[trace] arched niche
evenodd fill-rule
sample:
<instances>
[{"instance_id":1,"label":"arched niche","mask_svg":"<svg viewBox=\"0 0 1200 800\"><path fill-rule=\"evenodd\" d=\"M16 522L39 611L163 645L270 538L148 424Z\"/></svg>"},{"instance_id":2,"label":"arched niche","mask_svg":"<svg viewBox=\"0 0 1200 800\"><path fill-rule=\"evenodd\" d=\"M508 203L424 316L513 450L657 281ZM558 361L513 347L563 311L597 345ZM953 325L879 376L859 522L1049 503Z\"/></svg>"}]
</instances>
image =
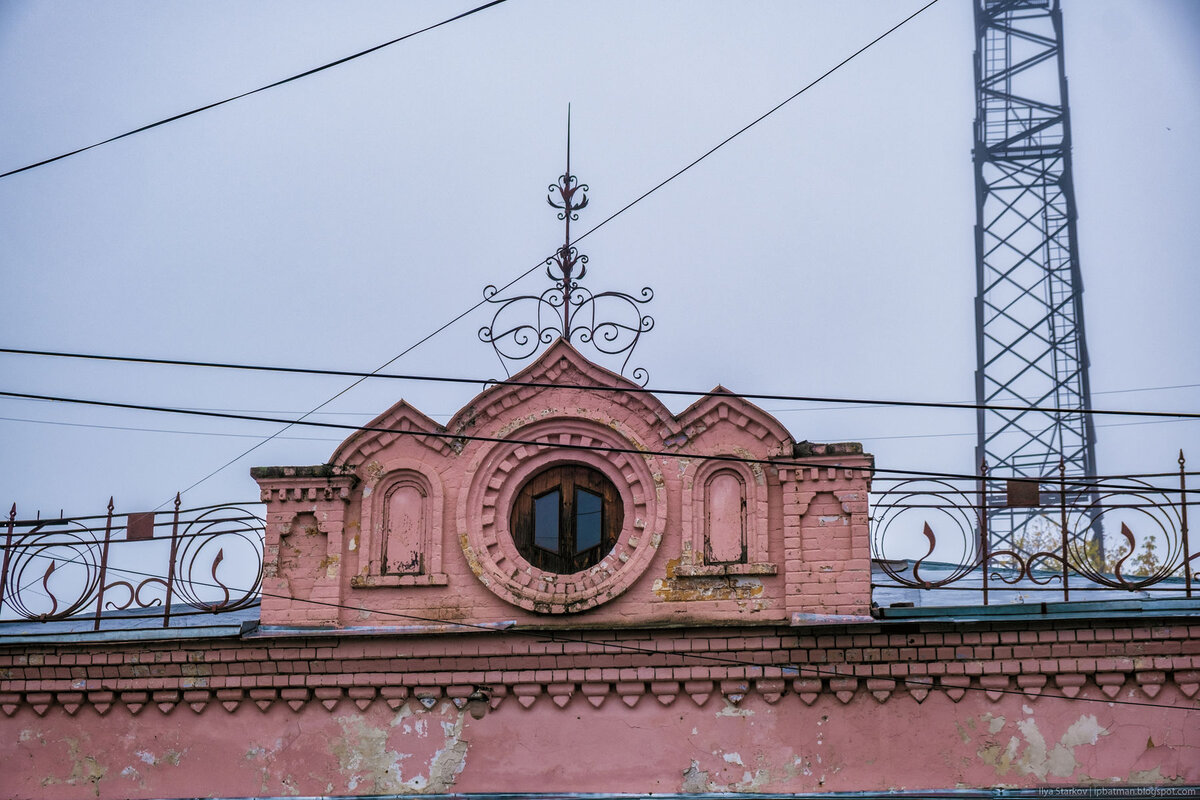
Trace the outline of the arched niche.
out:
<instances>
[{"instance_id":1,"label":"arched niche","mask_svg":"<svg viewBox=\"0 0 1200 800\"><path fill-rule=\"evenodd\" d=\"M700 462L690 482L686 481L683 496L684 551L674 574L680 577L695 576L776 574L777 566L769 560L767 481L761 465L715 460Z\"/></svg>"},{"instance_id":2,"label":"arched niche","mask_svg":"<svg viewBox=\"0 0 1200 800\"><path fill-rule=\"evenodd\" d=\"M415 464L390 469L363 495L362 506L359 572L350 582L357 588L395 586L445 585L448 577L442 572L442 519L444 511L441 487L436 475Z\"/></svg>"}]
</instances>

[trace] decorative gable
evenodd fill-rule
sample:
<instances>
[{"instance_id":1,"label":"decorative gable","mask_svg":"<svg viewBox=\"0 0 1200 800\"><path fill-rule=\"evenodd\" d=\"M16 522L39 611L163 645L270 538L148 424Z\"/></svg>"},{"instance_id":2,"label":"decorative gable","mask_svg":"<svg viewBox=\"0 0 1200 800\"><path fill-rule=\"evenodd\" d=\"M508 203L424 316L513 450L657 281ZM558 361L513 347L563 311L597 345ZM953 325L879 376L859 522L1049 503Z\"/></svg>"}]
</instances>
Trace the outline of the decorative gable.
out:
<instances>
[{"instance_id":1,"label":"decorative gable","mask_svg":"<svg viewBox=\"0 0 1200 800\"><path fill-rule=\"evenodd\" d=\"M662 427L658 438L669 438L680 429L671 412L655 397L625 377L587 360L564 339L558 339L533 362L506 382L497 384L484 391L455 415L445 427L450 432L467 435L494 435L519 423L511 411L518 406L525 407L533 414L545 416L544 403L532 402L537 397L545 398L547 390L555 390L555 397L566 402L574 399L580 410L599 405L620 407L646 424Z\"/></svg>"},{"instance_id":2,"label":"decorative gable","mask_svg":"<svg viewBox=\"0 0 1200 800\"><path fill-rule=\"evenodd\" d=\"M871 460L853 448L834 449L831 455L795 460L795 443L781 424L764 411L719 386L676 417L652 393L582 357L570 344L559 339L512 381L488 387L442 427L401 401L338 447L327 467L254 469L270 508L266 538L269 553L294 532L287 527L300 518L313 532L303 548L287 547L289 580L266 588L286 594L305 568L322 577L305 596L264 604L263 625L425 628L449 623L560 626L586 612L589 625L715 624L753 620L784 625L797 613L865 614L870 599L865 506L840 501L836 509L820 498L866 498ZM287 480L340 480L337 492L288 492ZM315 608L314 597L330 604Z\"/></svg>"},{"instance_id":3,"label":"decorative gable","mask_svg":"<svg viewBox=\"0 0 1200 800\"><path fill-rule=\"evenodd\" d=\"M341 444L330 459L331 464L351 468L369 462L375 454L385 449L402 437L411 442L428 448L441 455L447 455L452 452L451 444L444 428L402 400L367 424L362 430L352 435Z\"/></svg>"}]
</instances>

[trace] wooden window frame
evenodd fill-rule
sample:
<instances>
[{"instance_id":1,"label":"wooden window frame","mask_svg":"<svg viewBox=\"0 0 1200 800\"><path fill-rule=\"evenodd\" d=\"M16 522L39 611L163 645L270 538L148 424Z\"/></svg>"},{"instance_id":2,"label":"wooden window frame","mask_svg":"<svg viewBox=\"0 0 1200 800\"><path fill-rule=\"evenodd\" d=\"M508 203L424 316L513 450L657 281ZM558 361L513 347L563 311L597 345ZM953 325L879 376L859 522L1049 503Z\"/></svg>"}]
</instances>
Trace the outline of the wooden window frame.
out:
<instances>
[{"instance_id":1,"label":"wooden window frame","mask_svg":"<svg viewBox=\"0 0 1200 800\"><path fill-rule=\"evenodd\" d=\"M608 477L593 467L571 463L554 465L533 475L514 496L510 516L510 529L517 551L534 567L557 574L571 574L585 570L599 563L616 545L624 520L624 510L618 490ZM600 544L581 552L577 552L577 493L581 490L600 497L602 510ZM535 544L534 500L555 491L559 491L558 553L543 549Z\"/></svg>"}]
</instances>

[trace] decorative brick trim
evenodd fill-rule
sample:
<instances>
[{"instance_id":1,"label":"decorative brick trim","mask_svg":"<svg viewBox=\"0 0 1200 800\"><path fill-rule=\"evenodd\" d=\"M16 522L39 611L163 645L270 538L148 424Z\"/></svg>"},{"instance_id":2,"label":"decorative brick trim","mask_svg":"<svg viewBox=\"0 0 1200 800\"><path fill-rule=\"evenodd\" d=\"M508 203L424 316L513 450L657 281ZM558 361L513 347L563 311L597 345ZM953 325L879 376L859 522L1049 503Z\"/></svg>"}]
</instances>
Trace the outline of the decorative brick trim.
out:
<instances>
[{"instance_id":1,"label":"decorative brick trim","mask_svg":"<svg viewBox=\"0 0 1200 800\"><path fill-rule=\"evenodd\" d=\"M676 577L744 575L775 575L779 567L770 560L768 497L771 490L779 491L778 482L770 480L764 465L733 462L690 460L687 467L692 474L684 476L682 499L683 550L675 573ZM744 563L708 564L705 559L706 488L710 480L720 472L732 472L739 480L744 493L745 559ZM750 455L741 451L735 455Z\"/></svg>"},{"instance_id":2,"label":"decorative brick trim","mask_svg":"<svg viewBox=\"0 0 1200 800\"><path fill-rule=\"evenodd\" d=\"M367 475L362 493L360 519L361 530L356 548L359 567L350 584L356 588L367 588L393 586L446 585L449 579L443 571L443 544L444 492L439 474L426 464L410 457L390 457L381 462L372 461L363 468ZM421 535L422 568L419 574L392 575L386 574L383 563L385 507L389 491L404 482L410 482L419 486L424 496L423 509L424 530Z\"/></svg>"},{"instance_id":3,"label":"decorative brick trim","mask_svg":"<svg viewBox=\"0 0 1200 800\"><path fill-rule=\"evenodd\" d=\"M703 442L706 433L724 424L730 424L759 440L765 447L768 457L791 456L794 446L791 435L778 420L752 403L731 393L725 387L718 385L708 395L698 400L678 415L678 423L690 440L693 446Z\"/></svg>"},{"instance_id":4,"label":"decorative brick trim","mask_svg":"<svg viewBox=\"0 0 1200 800\"><path fill-rule=\"evenodd\" d=\"M667 501L659 459L597 450L567 450L551 445L566 444L645 449L629 431L580 418L558 418L517 428L511 433L524 441L535 441L540 444L490 443L480 446L471 471L473 479L466 492L461 492L458 511L460 542L469 565L486 587L507 602L535 612L557 614L587 610L620 595L645 571L661 542L666 525ZM572 575L555 574L533 567L518 551L509 530L509 511L513 498L529 477L557 463L581 463L604 473L617 488L625 505L624 526L613 550L594 567Z\"/></svg>"},{"instance_id":5,"label":"decorative brick trim","mask_svg":"<svg viewBox=\"0 0 1200 800\"><path fill-rule=\"evenodd\" d=\"M254 468L250 472L260 487L261 502L268 504L281 504L294 503L305 504L338 500L348 503L353 486L358 482L355 476L338 468L327 465L309 467L286 467Z\"/></svg>"},{"instance_id":6,"label":"decorative brick trim","mask_svg":"<svg viewBox=\"0 0 1200 800\"><path fill-rule=\"evenodd\" d=\"M117 703L134 716L150 706L163 715L178 714L181 706L197 714L235 711L247 700L264 713L281 702L297 714L311 706L334 712L346 701L364 711L376 702L395 710L407 704L415 710L430 709L445 698L461 709L478 696L495 709L511 697L524 709L546 700L559 709L583 701L597 708L615 697L632 708L648 696L665 707L685 699L701 707L712 701L737 706L752 696L772 705L793 700L810 705L827 696L843 704L868 701L881 704L905 695L921 704L937 692L956 703L977 692L992 703L1018 692L1029 702L1055 697L1076 698L1083 692L1117 699L1110 687L1125 685L1127 676L1108 673L1058 676L1067 680L1046 691L1047 676L1021 676L1015 684L1008 676L943 675L936 677L885 678L829 675L790 677L778 672L774 676L730 680L690 679L681 674L677 680L634 680L527 683L422 685L413 687L391 685L375 686L319 687L273 686L212 690L121 692L6 692L0 695L0 712L11 718L25 709L42 717L56 710L74 716L85 706L103 716ZM1140 692L1128 698L1149 702L1166 686L1175 686L1187 695L1178 673L1171 673L1151 692L1139 683Z\"/></svg>"},{"instance_id":7,"label":"decorative brick trim","mask_svg":"<svg viewBox=\"0 0 1200 800\"><path fill-rule=\"evenodd\" d=\"M512 377L513 381L551 384L564 388L597 386L640 388L627 378L590 362L561 337L527 367ZM503 425L511 420L511 408L543 393L553 393L556 389L501 384L487 389L471 401L448 422L446 429L455 433L469 433L492 430L497 423ZM626 408L630 415L651 428L659 428L662 439L669 439L680 432L672 413L654 395L642 392L603 392L604 402Z\"/></svg>"},{"instance_id":8,"label":"decorative brick trim","mask_svg":"<svg viewBox=\"0 0 1200 800\"><path fill-rule=\"evenodd\" d=\"M453 455L454 449L446 436L420 435L414 432L426 431L442 433L447 430L406 402L401 400L366 425L365 428L382 428L407 432L401 433L367 430L354 433L341 444L330 459L330 464L355 468L367 463L373 454L378 452L402 436L426 447L444 457Z\"/></svg>"},{"instance_id":9,"label":"decorative brick trim","mask_svg":"<svg viewBox=\"0 0 1200 800\"><path fill-rule=\"evenodd\" d=\"M957 703L971 696L986 704L1016 695L1032 703L1056 697L1162 702L1169 689L1176 704L1187 698L1200 709L1200 626L1174 622L1153 627L1145 623L1122 625L1096 620L1092 624L998 623L952 627L944 623L834 625L809 628L752 627L592 633L592 641L569 642L499 633L441 637L308 638L297 640L205 640L66 646L0 649L0 714L108 713L119 704L130 714L230 713L248 702L265 712L282 704L295 712L313 705L331 711L383 703L394 709L407 703L428 708L446 698L458 704L486 699L489 705L531 706L544 701L565 709L582 702L599 707L615 698L633 707L651 695L658 704L725 702L736 705L752 695L770 704L797 701L810 705L819 701L886 703L906 697L920 704L939 694ZM1028 648L1030 652L1014 658L1015 648Z\"/></svg>"}]
</instances>

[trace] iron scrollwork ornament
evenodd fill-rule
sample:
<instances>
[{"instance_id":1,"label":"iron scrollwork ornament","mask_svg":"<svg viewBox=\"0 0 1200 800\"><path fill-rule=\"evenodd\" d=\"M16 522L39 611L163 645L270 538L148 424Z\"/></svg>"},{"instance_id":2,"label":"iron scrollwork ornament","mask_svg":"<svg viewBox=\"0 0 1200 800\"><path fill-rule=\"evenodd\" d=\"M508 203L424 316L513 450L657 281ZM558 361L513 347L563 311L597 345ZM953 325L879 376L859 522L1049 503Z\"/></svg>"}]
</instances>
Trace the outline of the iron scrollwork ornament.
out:
<instances>
[{"instance_id":1,"label":"iron scrollwork ornament","mask_svg":"<svg viewBox=\"0 0 1200 800\"><path fill-rule=\"evenodd\" d=\"M111 497L104 516L67 519L18 520L14 503L0 540L0 623L26 621L61 622L90 617L93 630L103 630L112 623L172 627L180 617L231 612L258 605L262 577L263 519L235 505L181 511L178 494L173 511L156 521L151 511L144 535L134 535L133 515L116 515Z\"/></svg>"},{"instance_id":2,"label":"iron scrollwork ornament","mask_svg":"<svg viewBox=\"0 0 1200 800\"><path fill-rule=\"evenodd\" d=\"M545 261L546 275L554 283L541 293L502 297L497 286L489 285L484 289L484 301L498 306L490 324L479 329L479 338L492 346L507 374L511 376L510 363L524 360L534 355L541 347L561 337L571 343L590 343L598 352L608 356L624 356L619 371L624 373L641 336L653 328L654 319L643 312L643 306L654 298L651 287L644 287L635 295L617 291L594 292L579 283L588 273L588 256L580 253L571 242L571 222L579 219L578 213L588 205L588 185L579 183L570 170L569 122L568 118L567 169L549 188L547 203L558 211L557 218L564 221L564 243ZM634 382L645 387L650 376L643 367L635 367L630 376Z\"/></svg>"}]
</instances>

